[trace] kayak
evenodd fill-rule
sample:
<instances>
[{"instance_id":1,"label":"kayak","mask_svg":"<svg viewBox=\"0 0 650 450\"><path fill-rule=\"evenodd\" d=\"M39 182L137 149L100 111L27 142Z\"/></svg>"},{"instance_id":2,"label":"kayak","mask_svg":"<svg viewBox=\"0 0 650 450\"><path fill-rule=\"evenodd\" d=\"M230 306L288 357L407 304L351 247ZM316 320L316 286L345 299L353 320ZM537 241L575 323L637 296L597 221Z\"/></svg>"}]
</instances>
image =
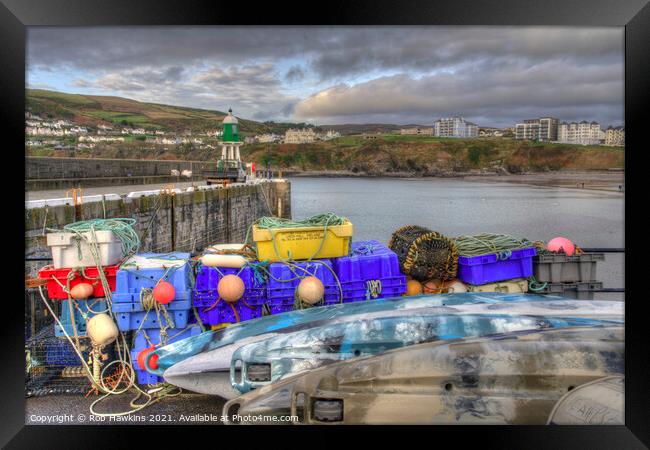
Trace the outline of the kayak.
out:
<instances>
[{"instance_id":1,"label":"kayak","mask_svg":"<svg viewBox=\"0 0 650 450\"><path fill-rule=\"evenodd\" d=\"M226 403L222 412L228 422L253 423L245 419L255 416L269 418L292 416L293 423L320 424L546 424L554 407L563 395L576 387L603 377L624 374L624 326L610 325L517 331L479 338L457 339L420 344L389 351L379 355L342 361L298 374L252 391Z\"/></svg>"},{"instance_id":2,"label":"kayak","mask_svg":"<svg viewBox=\"0 0 650 450\"><path fill-rule=\"evenodd\" d=\"M421 341L477 336L521 329L540 329L565 326L590 326L599 324L599 320L623 321L623 306L621 302L537 299L531 302L520 301L480 303L460 303L460 296L454 300L456 305L384 309L336 317L329 322L317 321L308 322L299 327L291 326L231 341L222 340L220 345L184 359L164 371L163 376L168 383L196 392L220 396L228 399L290 373L342 359L377 353ZM263 354L274 346L279 346L277 352L270 354L277 357L293 345L298 353L302 344L303 354L284 353L297 358L277 361L275 376L268 377L269 367L260 368L258 364L244 365L239 355L248 356L246 352L235 355L239 349L248 348L253 351L252 356ZM385 326L384 335L377 332L361 337L358 333L371 327L375 328ZM252 365L253 371L266 370L266 378L261 378L259 373L248 376ZM340 348L324 351L338 342ZM244 367L245 376L238 375L239 367ZM310 348L315 349L310 356L305 353Z\"/></svg>"},{"instance_id":3,"label":"kayak","mask_svg":"<svg viewBox=\"0 0 650 450\"><path fill-rule=\"evenodd\" d=\"M478 337L507 332L581 326L601 326L617 322L578 318L567 318L509 315L441 314L404 317L387 317L367 319L321 327L280 335L240 347L234 351L230 364L230 378L232 386L239 392L244 393L300 372L310 370L337 361L379 354L394 349L420 343L462 338L474 336ZM238 363L242 373L237 373Z\"/></svg>"},{"instance_id":4,"label":"kayak","mask_svg":"<svg viewBox=\"0 0 650 450\"><path fill-rule=\"evenodd\" d=\"M170 367L191 356L264 334L269 335L280 332L289 332L333 322L355 320L355 315L401 310L408 314L419 308L467 304L491 304L505 302L521 302L530 303L538 301L548 301L550 297L538 295L491 293L469 293L465 294L435 295L424 295L412 297L398 297L310 308L267 316L243 322L218 330L211 330L157 349L148 354L144 362L147 371L160 377ZM151 366L152 357L157 360L156 368Z\"/></svg>"}]
</instances>

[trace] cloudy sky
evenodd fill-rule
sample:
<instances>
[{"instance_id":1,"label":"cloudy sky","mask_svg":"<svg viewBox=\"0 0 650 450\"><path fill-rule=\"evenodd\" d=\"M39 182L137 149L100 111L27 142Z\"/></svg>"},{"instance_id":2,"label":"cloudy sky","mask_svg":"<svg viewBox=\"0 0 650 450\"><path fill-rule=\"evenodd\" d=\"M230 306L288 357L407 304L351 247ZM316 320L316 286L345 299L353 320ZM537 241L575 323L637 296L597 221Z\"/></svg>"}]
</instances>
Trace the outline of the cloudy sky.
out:
<instances>
[{"instance_id":1,"label":"cloudy sky","mask_svg":"<svg viewBox=\"0 0 650 450\"><path fill-rule=\"evenodd\" d=\"M30 28L28 32L27 73L28 87L98 95L115 95L143 101L220 110L232 108L237 116L256 120L305 121L317 124L366 123L430 124L439 117L460 115L483 126L511 126L522 119L550 115L566 120L595 120L606 126L623 124L624 98L624 28L506 27L407 27L216 27Z\"/></svg>"}]
</instances>

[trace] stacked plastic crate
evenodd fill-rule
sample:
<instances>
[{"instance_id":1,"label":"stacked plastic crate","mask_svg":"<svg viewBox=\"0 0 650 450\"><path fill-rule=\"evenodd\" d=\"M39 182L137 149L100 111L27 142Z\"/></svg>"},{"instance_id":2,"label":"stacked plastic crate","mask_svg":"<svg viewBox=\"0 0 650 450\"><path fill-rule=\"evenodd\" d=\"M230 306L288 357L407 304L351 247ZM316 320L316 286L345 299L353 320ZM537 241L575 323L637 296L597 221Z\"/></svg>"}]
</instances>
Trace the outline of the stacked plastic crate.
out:
<instances>
[{"instance_id":1,"label":"stacked plastic crate","mask_svg":"<svg viewBox=\"0 0 650 450\"><path fill-rule=\"evenodd\" d=\"M86 242L70 232L58 232L47 234L47 243L52 252L53 264L42 268L39 272L39 278L47 280L47 292L49 299L61 301L60 316L61 326L55 322L55 336L64 337L66 333L71 336L86 336L86 320L98 313L107 312L104 287L100 280L100 272ZM102 271L111 291L115 288L118 263L122 257L120 241L109 231L97 231L94 237L97 241L98 256ZM69 298L68 292L81 284L86 284L92 286L92 292L88 298L82 299Z\"/></svg>"},{"instance_id":2,"label":"stacked plastic crate","mask_svg":"<svg viewBox=\"0 0 650 450\"><path fill-rule=\"evenodd\" d=\"M495 253L491 253L475 256L458 256L458 278L467 285L468 292L491 292L524 293L528 291L528 279L533 273L533 258L536 254L536 250L532 247L517 249Z\"/></svg>"},{"instance_id":3,"label":"stacked plastic crate","mask_svg":"<svg viewBox=\"0 0 650 450\"><path fill-rule=\"evenodd\" d=\"M343 303L400 296L406 292L406 276L401 273L397 255L387 247L378 241L373 240L352 243L350 255L333 259L334 269L343 290Z\"/></svg>"},{"instance_id":4,"label":"stacked plastic crate","mask_svg":"<svg viewBox=\"0 0 650 450\"><path fill-rule=\"evenodd\" d=\"M201 322L212 327L227 325L260 317L266 300L266 282L260 269L256 269L254 262L241 268L228 268L200 265L197 270L195 287L192 293L193 304L197 309ZM227 275L236 275L243 281L245 289L243 297L234 303L229 303L220 299L217 289L220 280Z\"/></svg>"},{"instance_id":5,"label":"stacked plastic crate","mask_svg":"<svg viewBox=\"0 0 650 450\"><path fill-rule=\"evenodd\" d=\"M163 380L151 375L137 362L139 353L148 348L171 343L186 337L200 330L197 326L188 326L192 320L191 307L191 296L193 276L189 262L190 254L181 252L162 253L142 253L134 256L123 263L117 272L115 291L112 296L112 309L120 331L134 331L133 341L134 345L131 354L139 384L154 384ZM170 283L174 289L174 299L167 304L156 304L151 292L162 281Z\"/></svg>"},{"instance_id":6,"label":"stacked plastic crate","mask_svg":"<svg viewBox=\"0 0 650 450\"><path fill-rule=\"evenodd\" d=\"M340 288L336 278L332 260L328 259L319 259L308 261L298 261L289 263L279 262L273 263L268 266L269 275L267 293L267 303L271 314L275 314L293 310L296 299L296 290L302 279L309 276L313 276L317 278L323 283L324 291L323 305L329 305L338 303L342 301Z\"/></svg>"},{"instance_id":7,"label":"stacked plastic crate","mask_svg":"<svg viewBox=\"0 0 650 450\"><path fill-rule=\"evenodd\" d=\"M582 253L569 256L563 253L542 252L533 259L534 267L535 287L531 288L537 293L563 296L569 298L592 300L594 292L602 289L603 283L596 280L597 262L604 261L605 257L604 253Z\"/></svg>"}]
</instances>

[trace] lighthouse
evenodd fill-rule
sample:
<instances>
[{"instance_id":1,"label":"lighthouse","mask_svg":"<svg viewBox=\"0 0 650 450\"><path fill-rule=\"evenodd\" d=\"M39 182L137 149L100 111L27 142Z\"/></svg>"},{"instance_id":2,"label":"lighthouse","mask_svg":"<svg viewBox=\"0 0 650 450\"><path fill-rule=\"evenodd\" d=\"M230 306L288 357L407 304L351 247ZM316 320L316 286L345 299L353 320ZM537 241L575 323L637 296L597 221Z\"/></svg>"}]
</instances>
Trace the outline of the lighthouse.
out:
<instances>
[{"instance_id":1,"label":"lighthouse","mask_svg":"<svg viewBox=\"0 0 650 450\"><path fill-rule=\"evenodd\" d=\"M209 186L213 183L238 182L245 182L247 176L244 164L242 163L240 153L240 146L244 145L239 139L238 119L232 115L232 109L229 109L227 116L222 120L223 128L222 138L219 142L221 149L221 158L216 163L216 168L212 165L203 169L203 176Z\"/></svg>"},{"instance_id":2,"label":"lighthouse","mask_svg":"<svg viewBox=\"0 0 650 450\"><path fill-rule=\"evenodd\" d=\"M232 115L232 110L231 107L228 111L228 115L223 120L223 130L222 141L219 142L222 150L221 159L223 160L240 161L240 146L244 143L239 141L238 119Z\"/></svg>"}]
</instances>

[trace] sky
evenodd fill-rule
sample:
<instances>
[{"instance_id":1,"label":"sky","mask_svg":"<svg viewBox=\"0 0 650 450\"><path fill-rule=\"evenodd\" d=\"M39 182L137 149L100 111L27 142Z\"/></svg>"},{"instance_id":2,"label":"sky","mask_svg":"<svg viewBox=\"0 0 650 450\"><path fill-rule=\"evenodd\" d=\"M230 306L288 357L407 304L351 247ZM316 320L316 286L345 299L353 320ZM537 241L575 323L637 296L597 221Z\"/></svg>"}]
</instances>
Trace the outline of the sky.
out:
<instances>
[{"instance_id":1,"label":"sky","mask_svg":"<svg viewBox=\"0 0 650 450\"><path fill-rule=\"evenodd\" d=\"M27 87L96 95L113 95L144 101L225 111L231 106L236 116L261 121L306 122L321 125L352 123L431 124L440 117L460 116L485 127L511 127L521 120L549 115L564 121L596 120L604 126L624 124L624 29L620 27L488 27L460 26L286 27L157 27L29 28L27 46Z\"/></svg>"}]
</instances>

